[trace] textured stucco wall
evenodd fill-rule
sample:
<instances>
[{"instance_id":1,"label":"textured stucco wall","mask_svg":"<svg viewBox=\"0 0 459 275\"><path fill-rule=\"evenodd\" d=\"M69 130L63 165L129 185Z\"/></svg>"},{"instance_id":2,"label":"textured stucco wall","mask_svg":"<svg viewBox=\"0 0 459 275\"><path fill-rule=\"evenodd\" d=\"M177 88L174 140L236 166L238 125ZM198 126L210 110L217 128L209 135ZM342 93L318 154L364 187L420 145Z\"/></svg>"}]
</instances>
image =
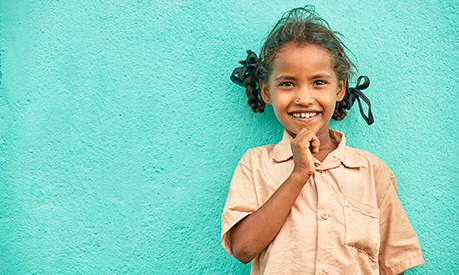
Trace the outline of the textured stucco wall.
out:
<instances>
[{"instance_id":1,"label":"textured stucco wall","mask_svg":"<svg viewBox=\"0 0 459 275\"><path fill-rule=\"evenodd\" d=\"M1 1L0 172L0 274L248 274L249 267L234 261L219 245L220 217L232 172L246 148L278 141L282 130L270 109L263 115L252 114L246 104L243 90L229 82L229 75L248 48L258 52L264 37L283 11L307 3L302 1L263 1L171 0L167 1L127 0L37 1ZM371 98L376 122L368 128L355 107L343 122L333 123L331 127L345 132L350 145L375 153L392 168L398 179L400 198L421 242L427 265L411 270L406 274L457 274L459 270L459 211L458 160L458 114L459 6L456 0L399 1L324 0L311 2L334 29L343 33L361 73L370 76L372 83L366 94Z\"/></svg>"}]
</instances>

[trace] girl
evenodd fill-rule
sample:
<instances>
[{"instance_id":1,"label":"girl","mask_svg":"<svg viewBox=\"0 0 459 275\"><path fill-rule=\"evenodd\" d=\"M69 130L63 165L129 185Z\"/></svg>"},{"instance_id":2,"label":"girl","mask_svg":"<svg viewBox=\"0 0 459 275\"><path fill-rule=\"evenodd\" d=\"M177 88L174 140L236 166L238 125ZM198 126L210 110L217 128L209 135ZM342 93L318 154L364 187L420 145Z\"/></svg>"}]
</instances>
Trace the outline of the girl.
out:
<instances>
[{"instance_id":1,"label":"girl","mask_svg":"<svg viewBox=\"0 0 459 275\"><path fill-rule=\"evenodd\" d=\"M253 52L249 51L247 60L240 62L245 66L234 70L231 80L246 87L248 102L254 112L263 112L265 103L271 105L277 118L285 129L282 141L275 145L268 145L251 149L244 154L235 170L222 216L222 244L226 251L244 264L252 261L251 274L398 274L424 262L417 237L408 220L397 195L397 188L394 175L380 159L370 153L346 146L344 135L329 128L330 119L342 120L356 98L369 102L360 91L368 86L369 80L363 77L365 83L349 90L348 85L353 65L344 51L344 45L310 6L291 10L275 26L262 48L259 61ZM370 111L366 117L360 105L361 111L369 125L374 121Z\"/></svg>"}]
</instances>

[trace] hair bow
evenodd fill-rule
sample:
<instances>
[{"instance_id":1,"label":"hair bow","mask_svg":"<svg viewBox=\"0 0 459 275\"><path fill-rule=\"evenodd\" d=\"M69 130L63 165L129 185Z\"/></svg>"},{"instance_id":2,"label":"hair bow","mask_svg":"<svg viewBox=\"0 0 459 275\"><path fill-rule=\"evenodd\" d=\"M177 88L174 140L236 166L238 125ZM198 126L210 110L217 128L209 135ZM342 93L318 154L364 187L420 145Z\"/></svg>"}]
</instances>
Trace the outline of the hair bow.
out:
<instances>
[{"instance_id":1,"label":"hair bow","mask_svg":"<svg viewBox=\"0 0 459 275\"><path fill-rule=\"evenodd\" d=\"M259 61L259 60L257 56L253 51L249 50L246 51L248 55L246 59L239 62L244 67L239 67L235 69L234 70L230 78L233 82L239 85L244 87L244 83L243 83L247 76L247 74L250 68L256 69L258 67Z\"/></svg>"},{"instance_id":2,"label":"hair bow","mask_svg":"<svg viewBox=\"0 0 459 275\"><path fill-rule=\"evenodd\" d=\"M369 78L366 76L360 76L358 79L357 83L355 88L348 88L349 94L349 98L348 100L345 108L349 110L352 106L354 103L356 98L358 100L361 114L363 118L364 118L368 125L371 125L374 121L374 119L371 110L371 105L370 100L360 91L365 89L369 87L370 82ZM365 115L360 99L362 99L368 106L368 116ZM364 83L360 84L361 79L364 79Z\"/></svg>"}]
</instances>

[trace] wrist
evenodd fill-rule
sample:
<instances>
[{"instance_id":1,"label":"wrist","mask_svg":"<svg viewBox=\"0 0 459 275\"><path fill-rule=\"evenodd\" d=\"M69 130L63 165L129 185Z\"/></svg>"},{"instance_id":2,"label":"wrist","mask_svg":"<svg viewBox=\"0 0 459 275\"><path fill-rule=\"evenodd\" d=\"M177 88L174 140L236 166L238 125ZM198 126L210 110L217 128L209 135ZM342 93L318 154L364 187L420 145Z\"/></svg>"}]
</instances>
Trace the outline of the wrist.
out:
<instances>
[{"instance_id":1,"label":"wrist","mask_svg":"<svg viewBox=\"0 0 459 275\"><path fill-rule=\"evenodd\" d=\"M295 168L290 176L291 179L298 183L302 184L302 185L306 184L313 173L313 172L299 170L295 170Z\"/></svg>"}]
</instances>

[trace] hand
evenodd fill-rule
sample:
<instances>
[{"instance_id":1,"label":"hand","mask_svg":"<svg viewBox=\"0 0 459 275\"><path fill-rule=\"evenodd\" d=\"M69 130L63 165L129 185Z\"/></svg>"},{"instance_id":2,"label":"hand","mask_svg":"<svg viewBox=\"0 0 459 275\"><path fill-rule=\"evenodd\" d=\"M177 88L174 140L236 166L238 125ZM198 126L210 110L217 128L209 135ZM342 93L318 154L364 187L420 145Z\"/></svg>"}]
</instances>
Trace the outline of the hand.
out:
<instances>
[{"instance_id":1,"label":"hand","mask_svg":"<svg viewBox=\"0 0 459 275\"><path fill-rule=\"evenodd\" d=\"M292 141L291 146L294 162L294 168L292 173L298 173L307 180L315 171L314 158L311 154L315 154L319 152L320 141L313 131L304 128L300 130L300 131Z\"/></svg>"}]
</instances>

